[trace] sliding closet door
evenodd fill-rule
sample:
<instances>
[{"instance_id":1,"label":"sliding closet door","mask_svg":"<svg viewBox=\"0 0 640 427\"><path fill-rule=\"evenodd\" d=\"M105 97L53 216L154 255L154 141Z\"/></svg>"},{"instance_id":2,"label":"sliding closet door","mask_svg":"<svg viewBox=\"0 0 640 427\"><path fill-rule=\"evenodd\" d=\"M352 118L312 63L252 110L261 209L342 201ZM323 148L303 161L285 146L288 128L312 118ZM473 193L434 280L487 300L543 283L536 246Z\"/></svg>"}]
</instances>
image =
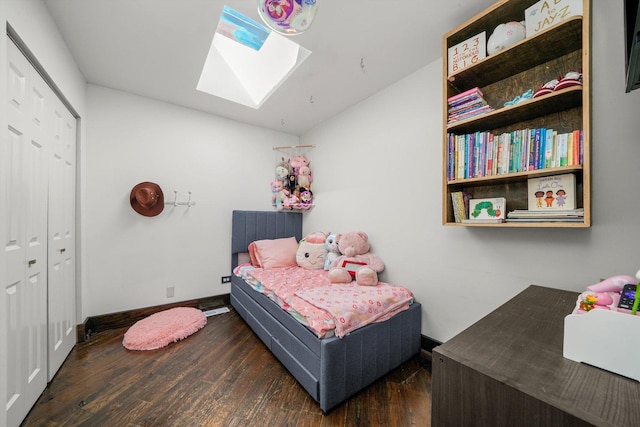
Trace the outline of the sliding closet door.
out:
<instances>
[{"instance_id":1,"label":"sliding closet door","mask_svg":"<svg viewBox=\"0 0 640 427\"><path fill-rule=\"evenodd\" d=\"M7 107L8 131L0 146L0 158L3 166L0 171L1 195L0 209L2 232L2 254L6 268L1 277L5 297L1 313L6 330L7 365L2 367L6 372L7 403L1 414L9 427L19 425L47 384L47 216L49 143L47 119L50 110L47 93L48 87L12 42L8 42L8 74Z\"/></svg>"},{"instance_id":2,"label":"sliding closet door","mask_svg":"<svg viewBox=\"0 0 640 427\"><path fill-rule=\"evenodd\" d=\"M76 340L75 327L75 169L76 120L64 105L56 98L53 103L51 136L53 141L49 165L49 234L48 317L48 344L49 370L48 379L51 380L75 344Z\"/></svg>"}]
</instances>

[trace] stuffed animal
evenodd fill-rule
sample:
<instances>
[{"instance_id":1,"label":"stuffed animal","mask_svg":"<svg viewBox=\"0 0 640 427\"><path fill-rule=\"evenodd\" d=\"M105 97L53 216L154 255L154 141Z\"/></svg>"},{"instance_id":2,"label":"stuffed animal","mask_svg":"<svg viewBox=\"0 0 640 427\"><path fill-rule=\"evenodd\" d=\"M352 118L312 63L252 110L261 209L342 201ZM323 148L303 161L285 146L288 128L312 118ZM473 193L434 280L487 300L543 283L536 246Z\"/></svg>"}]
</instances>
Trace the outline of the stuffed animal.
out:
<instances>
[{"instance_id":1,"label":"stuffed animal","mask_svg":"<svg viewBox=\"0 0 640 427\"><path fill-rule=\"evenodd\" d=\"M343 255L339 256L331 265L329 272L329 278L332 283L350 283L355 275L356 284L366 286L375 286L378 282L378 274L384 270L384 263L380 257L374 254L369 252L370 247L367 234L361 231L343 233L338 240L338 249ZM344 268L350 265L356 268Z\"/></svg>"},{"instance_id":2,"label":"stuffed animal","mask_svg":"<svg viewBox=\"0 0 640 427\"><path fill-rule=\"evenodd\" d=\"M286 189L291 193L294 191L296 183L296 177L293 170L289 160L285 160L283 156L280 162L276 166L275 170L276 174L276 180L282 181Z\"/></svg>"},{"instance_id":3,"label":"stuffed animal","mask_svg":"<svg viewBox=\"0 0 640 427\"><path fill-rule=\"evenodd\" d=\"M298 181L298 185L307 189L311 189L310 188L312 181L311 171L309 167L305 165L300 167L298 173L297 179Z\"/></svg>"},{"instance_id":4,"label":"stuffed animal","mask_svg":"<svg viewBox=\"0 0 640 427\"><path fill-rule=\"evenodd\" d=\"M277 165L275 170L277 179L284 181L282 182L287 182L289 179L290 174L291 176L292 170L289 161L287 161L283 158L281 158L281 160Z\"/></svg>"},{"instance_id":5,"label":"stuffed animal","mask_svg":"<svg viewBox=\"0 0 640 427\"><path fill-rule=\"evenodd\" d=\"M609 306L613 304L614 300L612 293L606 292L602 292L584 291L580 296L580 310L585 311L589 311L593 309L601 309L610 310Z\"/></svg>"},{"instance_id":6,"label":"stuffed animal","mask_svg":"<svg viewBox=\"0 0 640 427\"><path fill-rule=\"evenodd\" d=\"M283 206L285 209L289 209L291 210L295 208L298 201L298 198L293 194L291 194L287 189L286 191L286 196L284 200L283 201Z\"/></svg>"},{"instance_id":7,"label":"stuffed animal","mask_svg":"<svg viewBox=\"0 0 640 427\"><path fill-rule=\"evenodd\" d=\"M512 22L503 23L499 24L494 30L487 42L487 54L492 55L524 39L526 35L526 28L524 22L510 21Z\"/></svg>"},{"instance_id":8,"label":"stuffed animal","mask_svg":"<svg viewBox=\"0 0 640 427\"><path fill-rule=\"evenodd\" d=\"M306 235L300 242L296 254L296 262L298 266L308 269L323 269L325 260L327 253L325 246L326 235L321 232L316 232Z\"/></svg>"},{"instance_id":9,"label":"stuffed animal","mask_svg":"<svg viewBox=\"0 0 640 427\"><path fill-rule=\"evenodd\" d=\"M297 176L299 175L299 171L302 166L309 166L310 162L306 156L300 155L299 156L295 156L291 157L290 161L290 165L293 169L293 173Z\"/></svg>"},{"instance_id":10,"label":"stuffed animal","mask_svg":"<svg viewBox=\"0 0 640 427\"><path fill-rule=\"evenodd\" d=\"M338 247L338 235L334 233L329 233L325 240L325 248L327 249L327 253L324 266L324 270L329 270L331 265L341 254Z\"/></svg>"},{"instance_id":11,"label":"stuffed animal","mask_svg":"<svg viewBox=\"0 0 640 427\"><path fill-rule=\"evenodd\" d=\"M300 195L298 207L300 209L308 209L312 207L312 203L313 193L309 190L305 188L301 188L300 191Z\"/></svg>"},{"instance_id":12,"label":"stuffed animal","mask_svg":"<svg viewBox=\"0 0 640 427\"><path fill-rule=\"evenodd\" d=\"M283 182L279 180L271 181L272 198L272 202L276 207L277 210L282 210L284 201L287 197L287 191L284 187Z\"/></svg>"}]
</instances>

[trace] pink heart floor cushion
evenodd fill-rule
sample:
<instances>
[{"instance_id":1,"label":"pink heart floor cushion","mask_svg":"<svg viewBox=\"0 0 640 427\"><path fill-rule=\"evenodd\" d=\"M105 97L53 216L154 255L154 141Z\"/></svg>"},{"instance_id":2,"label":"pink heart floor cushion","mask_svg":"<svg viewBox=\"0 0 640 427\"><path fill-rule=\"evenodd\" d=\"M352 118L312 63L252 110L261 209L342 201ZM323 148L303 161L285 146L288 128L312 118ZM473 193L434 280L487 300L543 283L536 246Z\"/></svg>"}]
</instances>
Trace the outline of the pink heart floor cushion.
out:
<instances>
[{"instance_id":1,"label":"pink heart floor cushion","mask_svg":"<svg viewBox=\"0 0 640 427\"><path fill-rule=\"evenodd\" d=\"M123 346L130 350L151 350L161 348L185 338L193 334L206 325L207 319L203 312L199 309L188 307L177 307L171 309L159 312L151 315L137 322L126 331L123 341Z\"/></svg>"}]
</instances>

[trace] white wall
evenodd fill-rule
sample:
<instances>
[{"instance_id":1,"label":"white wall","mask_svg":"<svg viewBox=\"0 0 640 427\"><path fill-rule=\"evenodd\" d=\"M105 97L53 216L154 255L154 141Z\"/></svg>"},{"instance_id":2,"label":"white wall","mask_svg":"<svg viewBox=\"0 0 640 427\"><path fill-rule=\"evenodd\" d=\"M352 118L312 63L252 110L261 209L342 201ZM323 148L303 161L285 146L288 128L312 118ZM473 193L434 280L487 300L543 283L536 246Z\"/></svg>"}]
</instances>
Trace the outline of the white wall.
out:
<instances>
[{"instance_id":1,"label":"white wall","mask_svg":"<svg viewBox=\"0 0 640 427\"><path fill-rule=\"evenodd\" d=\"M640 154L640 119L640 91L624 94L624 47L622 1L611 2L593 2L592 63L592 208L593 226L588 229L510 229L445 227L441 225L441 131L442 61L437 61L318 127L301 138L301 143L319 145L314 154L314 190L316 206L305 218L305 233L317 230L347 231L361 229L369 234L373 251L383 258L387 267L382 279L409 287L423 305L422 334L440 341L447 340L532 284L579 291L602 278L617 274L634 274L640 265L640 223L638 219L640 170L636 165Z\"/></svg>"},{"instance_id":2,"label":"white wall","mask_svg":"<svg viewBox=\"0 0 640 427\"><path fill-rule=\"evenodd\" d=\"M271 193L269 184L275 169L273 145L298 145L298 137L247 125L196 111L89 84L87 94L89 112L86 163L87 192L84 197L86 211L84 228L86 256L82 264L87 277L82 289L87 295L87 304L83 309L84 317L228 293L230 285L221 285L221 276L230 275L231 213L233 209L271 210ZM196 206L169 206L157 217L142 217L131 208L129 198L132 187L142 181L153 181L162 187L166 202L172 201L176 189L180 201L187 201L190 190ZM175 297L166 298L166 287L175 287Z\"/></svg>"}]
</instances>

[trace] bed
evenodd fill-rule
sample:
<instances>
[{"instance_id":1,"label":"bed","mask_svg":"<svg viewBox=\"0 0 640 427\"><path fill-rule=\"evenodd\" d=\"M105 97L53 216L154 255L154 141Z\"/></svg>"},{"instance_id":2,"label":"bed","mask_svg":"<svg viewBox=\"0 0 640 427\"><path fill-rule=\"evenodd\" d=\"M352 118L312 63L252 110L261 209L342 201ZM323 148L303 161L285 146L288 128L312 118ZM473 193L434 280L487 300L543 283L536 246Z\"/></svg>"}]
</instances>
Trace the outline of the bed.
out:
<instances>
[{"instance_id":1,"label":"bed","mask_svg":"<svg viewBox=\"0 0 640 427\"><path fill-rule=\"evenodd\" d=\"M419 353L421 338L421 305L415 301L406 309L387 320L366 325L341 338L335 336L320 338L264 294L257 292L240 277L232 274L230 299L233 307L262 341L319 405L321 410L326 413L375 381ZM247 253L249 244L255 240L294 237L299 241L302 237L302 213L292 212L233 211L232 224L232 271L238 266L243 254Z\"/></svg>"}]
</instances>

